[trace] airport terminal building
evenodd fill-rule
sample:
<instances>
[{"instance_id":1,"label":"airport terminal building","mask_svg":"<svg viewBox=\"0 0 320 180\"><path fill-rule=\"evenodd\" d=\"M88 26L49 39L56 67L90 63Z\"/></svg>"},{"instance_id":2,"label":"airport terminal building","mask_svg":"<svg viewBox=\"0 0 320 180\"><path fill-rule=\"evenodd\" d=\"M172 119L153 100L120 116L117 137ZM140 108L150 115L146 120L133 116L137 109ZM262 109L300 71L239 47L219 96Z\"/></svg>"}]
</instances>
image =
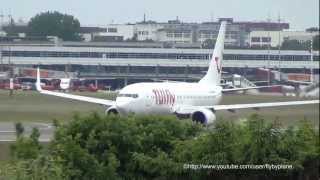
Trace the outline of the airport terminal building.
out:
<instances>
[{"instance_id":1,"label":"airport terminal building","mask_svg":"<svg viewBox=\"0 0 320 180\"><path fill-rule=\"evenodd\" d=\"M40 65L42 68L55 70L76 72L79 78L115 78L144 79L181 79L185 80L192 79L199 79L207 69L212 50L208 49L154 48L141 48L82 47L55 47L18 45L20 46L3 46L0 54L1 64L13 64L19 67L35 67ZM244 75L249 74L257 68L268 68L283 72L310 73L310 69L313 69L315 73L319 73L319 51L314 51L312 57L310 51L292 51L237 49L225 49L224 56L223 67L225 72L234 73Z\"/></svg>"},{"instance_id":2,"label":"airport terminal building","mask_svg":"<svg viewBox=\"0 0 320 180\"><path fill-rule=\"evenodd\" d=\"M83 38L83 42L64 42L55 37L43 38L30 40L25 38L26 26L15 26L15 33L20 36L13 38L4 36L0 37L0 65L13 64L17 67L29 67L33 68L40 65L44 69L75 72L79 78L122 79L127 83L127 81L160 79L187 80L196 80L202 77L207 69L212 50L202 46L209 39L215 40L220 26L220 21L228 21L225 43L224 59L223 63L224 71L233 74L247 75L253 72L258 68L265 68L287 73L308 73L312 71L319 74L319 52L282 50L275 48L268 50L269 46L277 46L286 38L286 34L291 37L298 37L303 41L309 40L317 33L297 32L283 32L290 27L288 23L266 22L237 22L230 18L221 18L216 22L190 23L183 23L178 19L162 23L145 20L134 24L110 24L105 27L81 27L80 32ZM279 32L283 34L280 42L277 41Z\"/></svg>"}]
</instances>

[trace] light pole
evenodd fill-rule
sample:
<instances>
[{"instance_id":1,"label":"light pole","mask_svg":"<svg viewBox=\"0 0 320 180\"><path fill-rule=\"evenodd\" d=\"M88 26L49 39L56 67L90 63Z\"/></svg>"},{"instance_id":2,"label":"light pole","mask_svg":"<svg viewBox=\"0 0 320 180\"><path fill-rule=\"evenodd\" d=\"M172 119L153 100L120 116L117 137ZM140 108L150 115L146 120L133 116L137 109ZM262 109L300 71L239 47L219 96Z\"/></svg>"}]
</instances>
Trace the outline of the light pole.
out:
<instances>
[{"instance_id":1,"label":"light pole","mask_svg":"<svg viewBox=\"0 0 320 180\"><path fill-rule=\"evenodd\" d=\"M0 47L0 56L1 64L0 71L3 70L3 48L1 44ZM3 20L4 16L2 12L1 11L0 17L1 19L0 30L3 31Z\"/></svg>"},{"instance_id":2,"label":"light pole","mask_svg":"<svg viewBox=\"0 0 320 180\"><path fill-rule=\"evenodd\" d=\"M10 88L9 95L11 97L13 96L14 84L14 80L13 75L14 77L13 72L13 65L11 63L11 46L9 46L9 56L8 60L9 70L9 82L10 80L9 84Z\"/></svg>"},{"instance_id":3,"label":"light pole","mask_svg":"<svg viewBox=\"0 0 320 180\"><path fill-rule=\"evenodd\" d=\"M0 71L4 70L3 69L3 47L4 46L0 45L0 61L1 59Z\"/></svg>"},{"instance_id":4,"label":"light pole","mask_svg":"<svg viewBox=\"0 0 320 180\"><path fill-rule=\"evenodd\" d=\"M2 11L0 15L1 21L1 26L0 30L3 30L3 21L4 15Z\"/></svg>"},{"instance_id":5,"label":"light pole","mask_svg":"<svg viewBox=\"0 0 320 180\"><path fill-rule=\"evenodd\" d=\"M281 44L280 40L281 42L281 36L280 38L281 34L281 31L280 33L281 28L280 19L280 14L279 12L278 19L278 29L279 27L278 32L279 32L278 35L278 44L279 42L278 51L278 59L279 63L278 65L279 77L279 81L281 81L281 54L280 56L281 50Z\"/></svg>"},{"instance_id":6,"label":"light pole","mask_svg":"<svg viewBox=\"0 0 320 180\"><path fill-rule=\"evenodd\" d=\"M268 29L268 42L269 40L268 47L268 57L267 62L268 60L267 65L268 70L267 74L267 77L268 85L270 85L270 54L271 40L270 34L270 30L268 27L267 31ZM270 17L268 17L268 26L270 26Z\"/></svg>"},{"instance_id":7,"label":"light pole","mask_svg":"<svg viewBox=\"0 0 320 180\"><path fill-rule=\"evenodd\" d=\"M310 45L310 59L311 63L310 72L310 81L312 84L314 80L313 71L313 38L311 38Z\"/></svg>"}]
</instances>

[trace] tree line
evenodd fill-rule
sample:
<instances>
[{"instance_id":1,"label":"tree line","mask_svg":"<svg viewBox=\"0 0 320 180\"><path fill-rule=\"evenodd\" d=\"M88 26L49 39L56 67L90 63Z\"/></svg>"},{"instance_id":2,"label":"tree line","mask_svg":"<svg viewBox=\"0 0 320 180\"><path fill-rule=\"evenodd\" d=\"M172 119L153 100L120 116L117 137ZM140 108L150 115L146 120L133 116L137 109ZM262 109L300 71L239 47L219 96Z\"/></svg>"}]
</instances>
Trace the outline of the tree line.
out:
<instances>
[{"instance_id":1,"label":"tree line","mask_svg":"<svg viewBox=\"0 0 320 180\"><path fill-rule=\"evenodd\" d=\"M80 23L78 19L71 15L61 13L57 11L46 11L48 12L43 12L36 15L29 20L27 27L23 30L26 32L27 38L32 37L40 39L47 36L55 36L60 38L66 41L78 41L83 40L80 34ZM16 28L15 24L12 19L10 23L5 29L8 36L17 36Z\"/></svg>"},{"instance_id":2,"label":"tree line","mask_svg":"<svg viewBox=\"0 0 320 180\"><path fill-rule=\"evenodd\" d=\"M297 40L291 39L293 40L284 40L281 45L280 49L283 50L308 50L308 52L311 48L311 40L303 41L302 42ZM211 39L207 39L202 43L201 48L208 49L213 49L215 45L215 40ZM312 38L312 49L314 50L318 50L319 52L319 45L320 39L319 35L317 35ZM227 49L244 49L244 47L226 46L224 47ZM247 49L267 49L267 47L249 47L248 45ZM270 49L277 50L280 48L278 47L270 47Z\"/></svg>"},{"instance_id":3,"label":"tree line","mask_svg":"<svg viewBox=\"0 0 320 180\"><path fill-rule=\"evenodd\" d=\"M319 175L319 130L315 130L309 121L301 121L297 126L285 128L276 121L272 124L258 115L251 115L247 121L239 123L222 120L218 120L213 127L207 127L187 121L180 120L170 116L131 116L127 117L109 116L101 116L94 113L87 116L80 116L76 115L70 123L62 124L54 122L56 129L52 141L46 145L39 143L39 131L35 128L29 137L23 136L23 126L17 124L17 140L11 147L11 154L12 160L0 168L0 178L9 179L149 179L206 179L237 180L248 179L252 180L259 179L297 179L316 179ZM202 164L213 165L255 165L276 164L292 165L292 169L271 170L267 169L249 169L245 170L235 169L220 170L216 169L199 169L185 168L191 164L198 165Z\"/></svg>"},{"instance_id":4,"label":"tree line","mask_svg":"<svg viewBox=\"0 0 320 180\"><path fill-rule=\"evenodd\" d=\"M65 14L56 11L50 12L52 11L43 12L38 14L31 18L28 24L27 29L27 33L26 31L28 37L38 37L55 36L60 38L66 41L81 41L82 39L80 32L80 23L78 19L71 15ZM297 40L286 40L281 44L281 49L286 50L310 50L310 41L301 42ZM201 44L201 48L209 49L213 49L215 44L215 40L211 39L207 39ZM14 28L14 22L12 18L8 27L6 27L6 32L7 30L9 36L13 36L16 35ZM313 37L313 50L319 50L319 35ZM310 32L315 32L320 30L317 28L310 28L305 31ZM136 33L133 38L126 40L129 42L136 42L137 38ZM227 48L246 48L244 47L232 47L227 46ZM147 40L144 42L152 42L152 40ZM260 48L258 47L249 47L252 48Z\"/></svg>"}]
</instances>

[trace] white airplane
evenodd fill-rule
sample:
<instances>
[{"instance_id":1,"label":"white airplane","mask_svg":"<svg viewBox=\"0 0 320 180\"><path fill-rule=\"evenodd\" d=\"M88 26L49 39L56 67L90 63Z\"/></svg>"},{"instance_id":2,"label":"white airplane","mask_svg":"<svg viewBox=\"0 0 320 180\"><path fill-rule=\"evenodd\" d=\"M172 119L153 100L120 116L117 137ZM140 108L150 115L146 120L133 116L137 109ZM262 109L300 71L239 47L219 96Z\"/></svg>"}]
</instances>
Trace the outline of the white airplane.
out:
<instances>
[{"instance_id":1,"label":"white airplane","mask_svg":"<svg viewBox=\"0 0 320 180\"><path fill-rule=\"evenodd\" d=\"M222 74L221 64L224 45L224 39L226 26L226 22L222 22L221 25L213 54L206 74L198 83L174 82L161 82L139 83L129 85L123 88L119 93L115 101L90 97L69 94L44 90L41 89L40 82L40 74L38 69L36 86L38 91L43 94L50 95L98 104L106 106L106 114L112 114L127 115L132 113L137 114L159 114L163 115L168 114L175 114L180 117L191 117L192 120L203 124L212 124L216 118L215 113L220 110L225 110L234 111L238 109L251 108L255 109L265 107L311 104L319 103L319 100L296 101L264 103L244 104L222 105L218 105L224 92L261 88L266 86L243 88L224 89L220 86L221 72Z\"/></svg>"},{"instance_id":2,"label":"white airplane","mask_svg":"<svg viewBox=\"0 0 320 180\"><path fill-rule=\"evenodd\" d=\"M65 91L69 89L70 87L70 83L71 79L69 78L61 78L60 81L60 88Z\"/></svg>"}]
</instances>

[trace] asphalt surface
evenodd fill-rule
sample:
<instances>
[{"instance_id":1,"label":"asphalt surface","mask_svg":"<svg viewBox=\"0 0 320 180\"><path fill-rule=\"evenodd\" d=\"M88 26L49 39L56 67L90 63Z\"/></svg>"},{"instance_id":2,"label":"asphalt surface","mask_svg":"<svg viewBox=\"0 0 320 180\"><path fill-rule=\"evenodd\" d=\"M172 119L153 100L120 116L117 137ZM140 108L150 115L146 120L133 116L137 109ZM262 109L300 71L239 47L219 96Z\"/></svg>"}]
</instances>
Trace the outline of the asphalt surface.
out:
<instances>
[{"instance_id":1,"label":"asphalt surface","mask_svg":"<svg viewBox=\"0 0 320 180\"><path fill-rule=\"evenodd\" d=\"M40 136L39 141L42 142L49 142L53 135L54 130L54 126L52 124L46 123L29 122L27 123L23 123L24 129L24 134L25 136L29 136L31 134L32 130L34 127L38 128L40 132ZM0 142L11 142L16 140L16 137L15 124L11 122L0 122Z\"/></svg>"}]
</instances>

